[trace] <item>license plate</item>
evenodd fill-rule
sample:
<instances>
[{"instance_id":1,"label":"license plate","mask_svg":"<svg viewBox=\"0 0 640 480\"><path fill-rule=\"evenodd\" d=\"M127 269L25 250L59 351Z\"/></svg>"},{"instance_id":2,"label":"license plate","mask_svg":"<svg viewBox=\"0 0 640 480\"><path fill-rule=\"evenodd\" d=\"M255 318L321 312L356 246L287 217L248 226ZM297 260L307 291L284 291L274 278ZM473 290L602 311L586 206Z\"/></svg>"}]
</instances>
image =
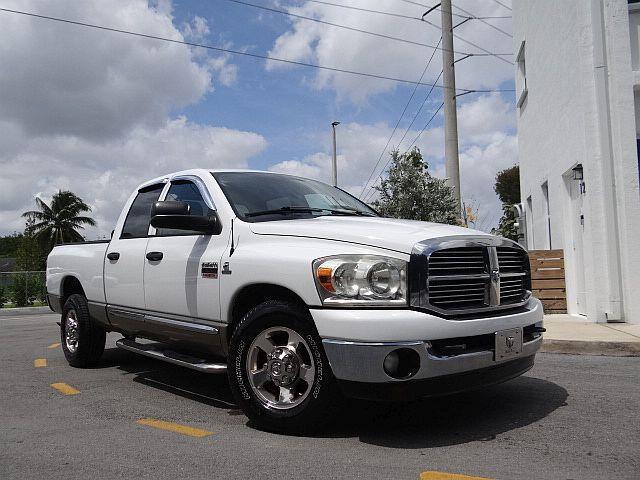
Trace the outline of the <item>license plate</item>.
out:
<instances>
[{"instance_id":1,"label":"license plate","mask_svg":"<svg viewBox=\"0 0 640 480\"><path fill-rule=\"evenodd\" d=\"M506 330L495 332L495 361L504 361L518 356L522 353L523 337L522 328L515 328Z\"/></svg>"}]
</instances>

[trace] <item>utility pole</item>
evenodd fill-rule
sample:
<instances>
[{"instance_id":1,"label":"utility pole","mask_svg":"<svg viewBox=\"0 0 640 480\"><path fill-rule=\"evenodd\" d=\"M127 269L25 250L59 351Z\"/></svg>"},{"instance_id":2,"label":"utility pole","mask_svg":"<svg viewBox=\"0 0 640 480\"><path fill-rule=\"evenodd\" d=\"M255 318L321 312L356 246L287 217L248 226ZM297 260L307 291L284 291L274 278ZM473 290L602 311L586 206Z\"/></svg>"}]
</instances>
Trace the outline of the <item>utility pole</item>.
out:
<instances>
[{"instance_id":1,"label":"utility pole","mask_svg":"<svg viewBox=\"0 0 640 480\"><path fill-rule=\"evenodd\" d=\"M335 121L331 123L332 127L333 139L333 147L332 170L332 181L333 186L337 186L338 182L337 181L337 159L336 136L336 126L340 124L340 122Z\"/></svg>"},{"instance_id":2,"label":"utility pole","mask_svg":"<svg viewBox=\"0 0 640 480\"><path fill-rule=\"evenodd\" d=\"M461 202L457 121L457 109L454 59L453 42L452 6L450 0L442 0L440 8L441 12L443 69L443 80L445 143L445 165L447 177L457 203L458 210L461 211Z\"/></svg>"}]
</instances>

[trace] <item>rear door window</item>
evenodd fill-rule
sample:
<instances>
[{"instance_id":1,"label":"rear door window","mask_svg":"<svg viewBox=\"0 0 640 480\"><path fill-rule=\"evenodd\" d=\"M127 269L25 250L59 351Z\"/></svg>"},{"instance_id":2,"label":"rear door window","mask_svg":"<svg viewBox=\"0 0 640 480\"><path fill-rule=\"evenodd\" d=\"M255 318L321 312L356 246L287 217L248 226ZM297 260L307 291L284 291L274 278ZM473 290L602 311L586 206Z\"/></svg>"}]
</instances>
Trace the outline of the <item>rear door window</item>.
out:
<instances>
[{"instance_id":1,"label":"rear door window","mask_svg":"<svg viewBox=\"0 0 640 480\"><path fill-rule=\"evenodd\" d=\"M150 217L152 205L157 201L164 187L164 184L151 185L140 190L131 206L124 223L120 239L134 238L140 238L147 237L150 223Z\"/></svg>"}]
</instances>

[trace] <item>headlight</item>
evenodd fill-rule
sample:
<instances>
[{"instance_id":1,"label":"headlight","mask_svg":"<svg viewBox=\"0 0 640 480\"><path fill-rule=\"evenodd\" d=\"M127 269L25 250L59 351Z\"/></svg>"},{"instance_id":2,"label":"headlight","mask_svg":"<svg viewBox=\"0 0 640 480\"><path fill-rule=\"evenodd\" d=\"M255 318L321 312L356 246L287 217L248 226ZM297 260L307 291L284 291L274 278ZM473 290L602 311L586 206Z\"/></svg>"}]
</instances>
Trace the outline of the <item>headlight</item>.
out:
<instances>
[{"instance_id":1,"label":"headlight","mask_svg":"<svg viewBox=\"0 0 640 480\"><path fill-rule=\"evenodd\" d=\"M369 306L402 306L407 304L407 295L406 280L407 262L389 257L367 255L343 255L318 259L313 262L313 270L316 283L323 304L335 306L352 306L356 305Z\"/></svg>"}]
</instances>

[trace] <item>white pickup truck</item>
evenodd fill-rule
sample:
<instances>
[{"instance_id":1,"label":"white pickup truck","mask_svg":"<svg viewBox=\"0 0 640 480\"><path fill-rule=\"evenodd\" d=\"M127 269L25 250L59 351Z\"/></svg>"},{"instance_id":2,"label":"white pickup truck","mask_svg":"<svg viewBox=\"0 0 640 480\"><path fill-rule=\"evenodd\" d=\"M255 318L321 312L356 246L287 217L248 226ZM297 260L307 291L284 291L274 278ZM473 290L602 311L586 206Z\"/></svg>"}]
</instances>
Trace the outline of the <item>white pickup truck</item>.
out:
<instances>
[{"instance_id":1,"label":"white pickup truck","mask_svg":"<svg viewBox=\"0 0 640 480\"><path fill-rule=\"evenodd\" d=\"M110 240L56 246L47 259L48 303L61 316L61 344L69 364L80 368L98 363L105 347L106 332L120 332L118 347L206 373L226 373L238 404L257 427L284 432L304 432L319 428L339 405L344 395L358 398L402 400L462 391L514 378L530 369L542 341L542 305L531 294L528 253L512 241L456 226L383 218L367 205L338 188L305 178L264 172L189 170L150 180L139 186L127 201Z\"/></svg>"}]
</instances>

